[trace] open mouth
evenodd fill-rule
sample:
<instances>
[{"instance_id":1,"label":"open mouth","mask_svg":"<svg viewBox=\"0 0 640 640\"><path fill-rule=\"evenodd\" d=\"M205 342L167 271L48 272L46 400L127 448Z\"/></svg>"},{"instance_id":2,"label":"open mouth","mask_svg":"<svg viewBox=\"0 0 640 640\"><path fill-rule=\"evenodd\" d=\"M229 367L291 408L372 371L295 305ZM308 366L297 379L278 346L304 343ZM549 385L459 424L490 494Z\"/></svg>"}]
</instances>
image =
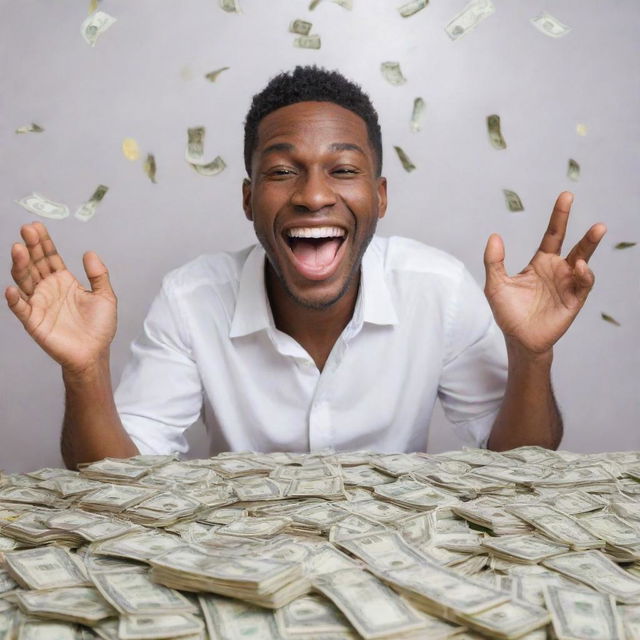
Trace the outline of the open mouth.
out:
<instances>
[{"instance_id":1,"label":"open mouth","mask_svg":"<svg viewBox=\"0 0 640 640\"><path fill-rule=\"evenodd\" d=\"M287 230L285 238L294 258L294 262L299 271L307 277L327 277L339 261L340 250L346 238L347 234L345 230L339 227L297 227Z\"/></svg>"}]
</instances>

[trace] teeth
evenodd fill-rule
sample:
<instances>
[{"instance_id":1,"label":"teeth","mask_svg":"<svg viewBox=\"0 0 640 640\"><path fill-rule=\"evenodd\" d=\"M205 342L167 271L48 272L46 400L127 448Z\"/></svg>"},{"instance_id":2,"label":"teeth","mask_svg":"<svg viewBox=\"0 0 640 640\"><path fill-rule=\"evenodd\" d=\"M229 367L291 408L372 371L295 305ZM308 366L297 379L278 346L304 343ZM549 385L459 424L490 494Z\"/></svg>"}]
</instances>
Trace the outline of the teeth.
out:
<instances>
[{"instance_id":1,"label":"teeth","mask_svg":"<svg viewBox=\"0 0 640 640\"><path fill-rule=\"evenodd\" d=\"M322 238L341 237L345 235L345 230L338 227L300 227L289 229L287 232L288 237L293 238Z\"/></svg>"}]
</instances>

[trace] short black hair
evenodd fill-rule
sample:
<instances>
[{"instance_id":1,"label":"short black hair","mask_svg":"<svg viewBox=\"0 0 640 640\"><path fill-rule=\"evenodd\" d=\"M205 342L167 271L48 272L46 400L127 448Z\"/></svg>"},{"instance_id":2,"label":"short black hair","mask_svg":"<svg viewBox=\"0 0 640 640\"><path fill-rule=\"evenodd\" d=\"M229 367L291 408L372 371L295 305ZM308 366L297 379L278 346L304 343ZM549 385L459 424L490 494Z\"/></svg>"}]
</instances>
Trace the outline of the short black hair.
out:
<instances>
[{"instance_id":1,"label":"short black hair","mask_svg":"<svg viewBox=\"0 0 640 640\"><path fill-rule=\"evenodd\" d=\"M358 85L352 82L336 71L330 71L314 66L296 66L293 71L281 73L272 78L264 89L253 97L244 125L244 158L247 174L251 177L251 157L257 145L257 132L260 121L270 113L280 108L300 102L312 101L331 102L351 111L363 119L366 125L369 141L376 156L376 175L381 176L382 166L382 150L381 131L378 119L378 115L369 98Z\"/></svg>"}]
</instances>

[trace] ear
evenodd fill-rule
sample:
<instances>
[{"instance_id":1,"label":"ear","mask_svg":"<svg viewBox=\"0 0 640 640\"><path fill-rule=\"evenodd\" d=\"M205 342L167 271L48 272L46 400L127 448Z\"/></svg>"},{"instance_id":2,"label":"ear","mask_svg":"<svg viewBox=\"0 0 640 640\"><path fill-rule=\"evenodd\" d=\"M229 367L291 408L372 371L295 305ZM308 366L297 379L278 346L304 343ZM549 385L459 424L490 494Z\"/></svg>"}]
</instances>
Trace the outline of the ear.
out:
<instances>
[{"instance_id":1,"label":"ear","mask_svg":"<svg viewBox=\"0 0 640 640\"><path fill-rule=\"evenodd\" d=\"M378 180L377 190L378 204L378 217L379 219L383 218L386 212L387 206L387 181L385 177L379 177Z\"/></svg>"},{"instance_id":2,"label":"ear","mask_svg":"<svg viewBox=\"0 0 640 640\"><path fill-rule=\"evenodd\" d=\"M252 188L251 181L245 178L242 183L243 207L246 218L250 221L253 221L253 215L251 201L252 192Z\"/></svg>"}]
</instances>

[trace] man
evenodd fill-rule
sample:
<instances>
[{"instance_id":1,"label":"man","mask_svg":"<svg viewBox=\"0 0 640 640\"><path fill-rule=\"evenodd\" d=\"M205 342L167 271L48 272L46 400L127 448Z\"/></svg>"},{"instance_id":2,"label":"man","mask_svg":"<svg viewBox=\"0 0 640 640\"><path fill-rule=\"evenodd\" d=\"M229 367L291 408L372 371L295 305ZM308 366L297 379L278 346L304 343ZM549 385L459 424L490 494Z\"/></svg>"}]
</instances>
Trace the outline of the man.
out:
<instances>
[{"instance_id":1,"label":"man","mask_svg":"<svg viewBox=\"0 0 640 640\"><path fill-rule=\"evenodd\" d=\"M374 237L377 222L387 209L386 179L381 176L382 148L377 115L365 93L340 75L313 67L299 67L289 74L280 74L254 99L245 124L245 160L248 176L243 185L243 208L261 244L238 253L204 256L169 274L152 306L114 401L109 372L109 347L116 330L116 301L105 267L94 252L85 253L83 263L92 290L85 290L66 268L43 224L26 225L20 230L25 243L12 246L12 275L17 286L6 289L7 303L37 343L61 365L67 395L61 449L67 466L104 457L187 450L183 433L203 411L214 449L297 450L370 448L385 451L425 450L431 409L438 395L458 432L465 441L499 450L526 444L558 447L563 428L550 383L552 348L582 307L595 279L586 263L606 231L603 224L593 225L565 259L559 256L572 200L570 193L560 194L538 251L522 272L511 278L505 273L503 240L492 234L485 249L487 302L463 266L452 257L408 239Z\"/></svg>"}]
</instances>

